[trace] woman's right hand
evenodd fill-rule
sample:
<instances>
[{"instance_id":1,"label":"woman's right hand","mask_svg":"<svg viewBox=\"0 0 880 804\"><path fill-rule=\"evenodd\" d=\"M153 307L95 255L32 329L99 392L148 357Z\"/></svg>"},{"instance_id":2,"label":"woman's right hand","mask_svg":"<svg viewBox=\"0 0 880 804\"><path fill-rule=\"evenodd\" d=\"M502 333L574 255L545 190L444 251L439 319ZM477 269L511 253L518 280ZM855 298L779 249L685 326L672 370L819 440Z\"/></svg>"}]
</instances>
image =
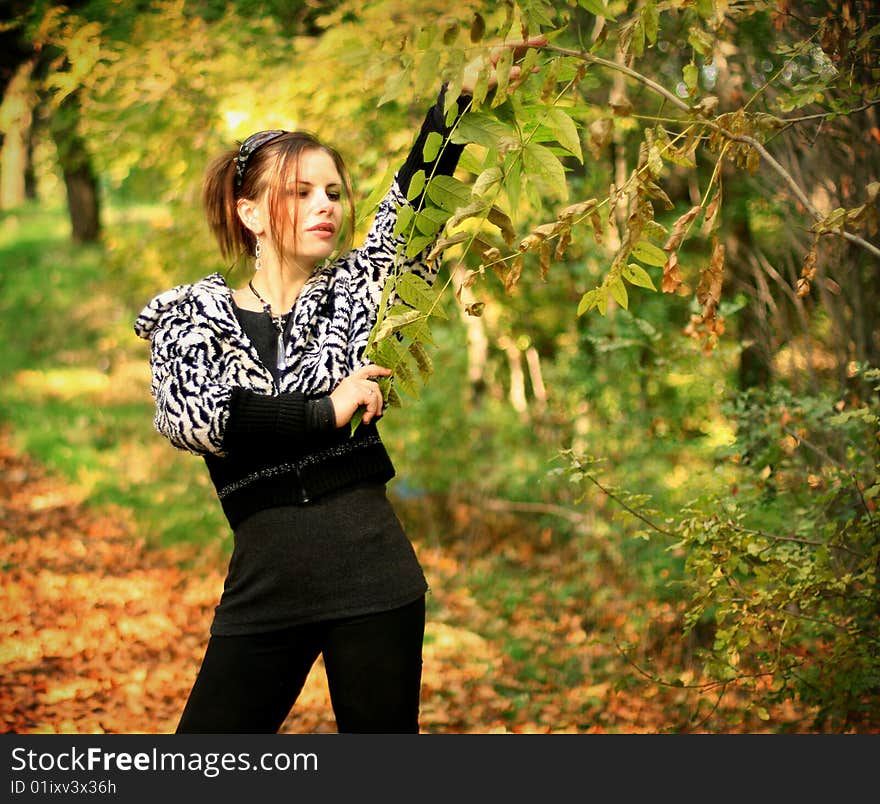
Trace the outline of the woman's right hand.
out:
<instances>
[{"instance_id":1,"label":"woman's right hand","mask_svg":"<svg viewBox=\"0 0 880 804\"><path fill-rule=\"evenodd\" d=\"M482 70L487 62L491 65L491 71L489 75L487 89L492 90L498 85L498 79L495 69L502 53L506 50L513 50L513 59L518 60L523 58L529 48L538 49L547 45L548 40L545 34L539 34L520 41L513 41L505 42L492 48L486 53L482 53L466 65L463 72L461 89L464 94L473 95L474 91ZM515 63L510 69L509 77L512 81L520 76L520 67ZM534 67L532 71L537 72L538 68Z\"/></svg>"},{"instance_id":2,"label":"woman's right hand","mask_svg":"<svg viewBox=\"0 0 880 804\"><path fill-rule=\"evenodd\" d=\"M366 409L361 420L366 424L382 415L384 402L380 388L374 378L392 375L392 370L381 366L370 364L358 369L342 381L330 395L330 399L334 407L337 428L343 427L350 422L355 412L363 405Z\"/></svg>"}]
</instances>

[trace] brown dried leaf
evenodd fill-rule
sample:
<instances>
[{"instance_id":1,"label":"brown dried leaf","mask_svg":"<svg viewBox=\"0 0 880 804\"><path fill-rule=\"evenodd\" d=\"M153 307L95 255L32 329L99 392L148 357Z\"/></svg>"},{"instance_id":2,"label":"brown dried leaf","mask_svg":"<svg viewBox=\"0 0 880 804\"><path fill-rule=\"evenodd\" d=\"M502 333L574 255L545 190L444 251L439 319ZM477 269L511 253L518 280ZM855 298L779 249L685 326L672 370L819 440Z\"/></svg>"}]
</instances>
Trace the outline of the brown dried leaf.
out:
<instances>
[{"instance_id":1,"label":"brown dried leaf","mask_svg":"<svg viewBox=\"0 0 880 804\"><path fill-rule=\"evenodd\" d=\"M676 251L680 246L688 227L702 209L701 205L695 205L674 222L672 231L663 248L667 251Z\"/></svg>"},{"instance_id":2,"label":"brown dried leaf","mask_svg":"<svg viewBox=\"0 0 880 804\"><path fill-rule=\"evenodd\" d=\"M682 279L678 267L678 257L676 252L671 252L663 268L661 287L662 293L674 293L682 286Z\"/></svg>"},{"instance_id":3,"label":"brown dried leaf","mask_svg":"<svg viewBox=\"0 0 880 804\"><path fill-rule=\"evenodd\" d=\"M593 122L589 127L589 137L587 143L589 149L594 159L599 159L603 151L610 141L613 131L613 119L609 118L602 118Z\"/></svg>"},{"instance_id":4,"label":"brown dried leaf","mask_svg":"<svg viewBox=\"0 0 880 804\"><path fill-rule=\"evenodd\" d=\"M551 245L546 241L542 243L540 251L540 278L545 281L549 272L551 260Z\"/></svg>"}]
</instances>

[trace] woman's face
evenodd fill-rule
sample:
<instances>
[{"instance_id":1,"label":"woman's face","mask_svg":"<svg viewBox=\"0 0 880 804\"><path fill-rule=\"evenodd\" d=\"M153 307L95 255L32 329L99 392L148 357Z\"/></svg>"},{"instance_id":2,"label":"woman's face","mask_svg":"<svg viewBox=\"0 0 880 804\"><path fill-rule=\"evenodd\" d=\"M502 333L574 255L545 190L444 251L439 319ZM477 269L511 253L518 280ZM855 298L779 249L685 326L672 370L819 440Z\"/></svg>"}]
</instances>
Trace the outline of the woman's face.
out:
<instances>
[{"instance_id":1,"label":"woman's face","mask_svg":"<svg viewBox=\"0 0 880 804\"><path fill-rule=\"evenodd\" d=\"M295 263L309 271L332 253L338 240L343 213L343 182L332 157L322 149L313 148L302 152L299 157L297 170L293 172L283 192L291 228L286 227L284 250L285 261Z\"/></svg>"}]
</instances>

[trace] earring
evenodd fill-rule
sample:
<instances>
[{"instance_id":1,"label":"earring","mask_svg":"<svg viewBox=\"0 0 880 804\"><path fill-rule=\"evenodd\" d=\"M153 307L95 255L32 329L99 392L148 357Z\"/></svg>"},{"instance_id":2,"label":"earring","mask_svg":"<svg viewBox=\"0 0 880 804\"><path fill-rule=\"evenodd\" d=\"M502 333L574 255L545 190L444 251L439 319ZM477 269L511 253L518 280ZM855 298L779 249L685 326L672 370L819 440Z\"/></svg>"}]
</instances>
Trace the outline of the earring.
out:
<instances>
[{"instance_id":1,"label":"earring","mask_svg":"<svg viewBox=\"0 0 880 804\"><path fill-rule=\"evenodd\" d=\"M262 251L261 240L257 237L255 248L255 262L254 267L255 271L261 270L262 266L261 255Z\"/></svg>"}]
</instances>

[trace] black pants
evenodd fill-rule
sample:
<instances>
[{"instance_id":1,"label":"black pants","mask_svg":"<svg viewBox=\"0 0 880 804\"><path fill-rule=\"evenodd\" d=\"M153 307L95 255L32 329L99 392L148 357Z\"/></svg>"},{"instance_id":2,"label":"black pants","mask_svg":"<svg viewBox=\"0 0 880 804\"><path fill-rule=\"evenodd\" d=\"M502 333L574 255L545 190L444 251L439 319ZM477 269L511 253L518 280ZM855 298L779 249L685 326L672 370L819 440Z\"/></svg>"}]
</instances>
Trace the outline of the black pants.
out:
<instances>
[{"instance_id":1,"label":"black pants","mask_svg":"<svg viewBox=\"0 0 880 804\"><path fill-rule=\"evenodd\" d=\"M276 733L290 712L317 657L322 653L338 732L357 733L417 733L425 614L424 596L411 604L386 612L303 625L277 631L241 636L212 636L176 733Z\"/></svg>"}]
</instances>

